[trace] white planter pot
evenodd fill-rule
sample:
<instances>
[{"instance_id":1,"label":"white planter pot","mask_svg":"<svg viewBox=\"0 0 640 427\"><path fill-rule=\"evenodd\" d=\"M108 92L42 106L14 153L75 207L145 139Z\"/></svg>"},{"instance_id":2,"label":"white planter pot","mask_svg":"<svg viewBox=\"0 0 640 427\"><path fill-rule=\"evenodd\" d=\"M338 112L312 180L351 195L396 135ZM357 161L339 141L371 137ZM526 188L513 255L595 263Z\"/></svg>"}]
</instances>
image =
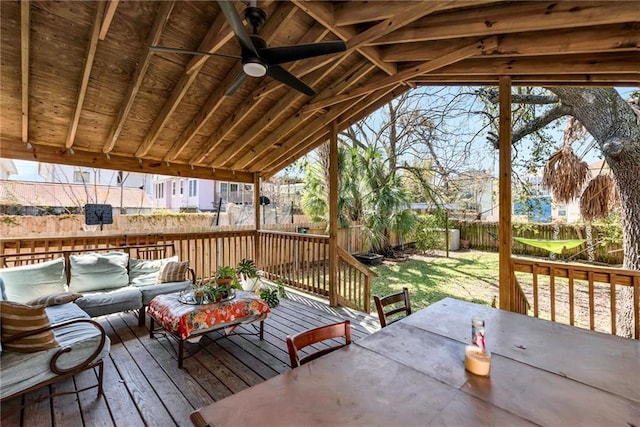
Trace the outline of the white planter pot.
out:
<instances>
[{"instance_id":1,"label":"white planter pot","mask_svg":"<svg viewBox=\"0 0 640 427\"><path fill-rule=\"evenodd\" d=\"M244 291L252 292L257 288L260 277L250 278L243 277L241 284Z\"/></svg>"}]
</instances>

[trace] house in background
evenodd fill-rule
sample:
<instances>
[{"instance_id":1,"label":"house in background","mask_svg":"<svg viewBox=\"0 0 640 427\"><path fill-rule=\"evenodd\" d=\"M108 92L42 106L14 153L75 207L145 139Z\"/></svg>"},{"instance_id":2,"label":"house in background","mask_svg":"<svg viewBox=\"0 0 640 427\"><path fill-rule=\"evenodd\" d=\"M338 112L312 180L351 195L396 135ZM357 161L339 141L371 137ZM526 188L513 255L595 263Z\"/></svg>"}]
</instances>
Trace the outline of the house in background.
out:
<instances>
[{"instance_id":1,"label":"house in background","mask_svg":"<svg viewBox=\"0 0 640 427\"><path fill-rule=\"evenodd\" d=\"M13 160L0 158L0 180L7 180L11 175L15 175L18 173L17 169Z\"/></svg>"},{"instance_id":2,"label":"house in background","mask_svg":"<svg viewBox=\"0 0 640 427\"><path fill-rule=\"evenodd\" d=\"M154 208L154 204L143 190L138 188L118 187L99 185L71 184L62 183L13 181L0 180L0 213L14 215L47 215L80 214L85 204L111 204L114 214L120 213L122 208L128 213L151 213Z\"/></svg>"}]
</instances>

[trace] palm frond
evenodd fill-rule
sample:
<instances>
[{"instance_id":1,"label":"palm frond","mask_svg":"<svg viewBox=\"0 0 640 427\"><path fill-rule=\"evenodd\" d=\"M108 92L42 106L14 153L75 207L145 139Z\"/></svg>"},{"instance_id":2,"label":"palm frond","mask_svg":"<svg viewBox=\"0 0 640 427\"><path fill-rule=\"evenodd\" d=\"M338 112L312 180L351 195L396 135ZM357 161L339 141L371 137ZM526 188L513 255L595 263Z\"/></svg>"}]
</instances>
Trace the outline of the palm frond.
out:
<instances>
[{"instance_id":1,"label":"palm frond","mask_svg":"<svg viewBox=\"0 0 640 427\"><path fill-rule=\"evenodd\" d=\"M603 219L607 218L612 207L616 200L615 182L611 175L606 174L599 175L590 181L582 194L580 201L580 209L582 218L586 221L591 221L597 219Z\"/></svg>"},{"instance_id":2,"label":"palm frond","mask_svg":"<svg viewBox=\"0 0 640 427\"><path fill-rule=\"evenodd\" d=\"M559 203L568 203L579 195L580 191L587 179L588 175L588 164L580 159L573 151L570 146L566 145L551 156L544 168L543 175L542 184L544 188L551 190L554 197Z\"/></svg>"}]
</instances>

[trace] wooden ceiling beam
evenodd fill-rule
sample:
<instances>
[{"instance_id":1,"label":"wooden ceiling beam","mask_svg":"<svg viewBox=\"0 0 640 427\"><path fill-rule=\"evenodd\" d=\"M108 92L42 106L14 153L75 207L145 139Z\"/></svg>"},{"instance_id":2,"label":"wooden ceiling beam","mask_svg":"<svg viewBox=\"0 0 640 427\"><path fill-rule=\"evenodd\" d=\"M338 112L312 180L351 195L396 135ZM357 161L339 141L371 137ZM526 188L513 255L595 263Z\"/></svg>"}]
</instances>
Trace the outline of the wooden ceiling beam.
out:
<instances>
[{"instance_id":1,"label":"wooden ceiling beam","mask_svg":"<svg viewBox=\"0 0 640 427\"><path fill-rule=\"evenodd\" d=\"M174 1L161 2L152 27L146 41L144 54L140 60L132 77L123 102L117 117L113 123L108 136L102 150L106 154L112 151L116 143L128 117L138 92L143 82L146 73L154 53L148 49L148 46L156 46L158 42L175 4Z\"/></svg>"},{"instance_id":2,"label":"wooden ceiling beam","mask_svg":"<svg viewBox=\"0 0 640 427\"><path fill-rule=\"evenodd\" d=\"M296 147L301 147L318 130L330 124L341 115L350 109L356 108L357 103L349 103L343 105L332 107L327 114L318 116L310 123L303 128L280 143L276 149L266 153L264 153L249 166L249 170L253 172L259 172L264 169L269 169L268 165L278 163L278 160L286 161L283 157L295 160L296 153L289 157L291 151L295 152ZM365 103L374 103L386 95L394 91L395 87L384 87L371 94ZM408 89L408 88L399 89L400 93Z\"/></svg>"},{"instance_id":3,"label":"wooden ceiling beam","mask_svg":"<svg viewBox=\"0 0 640 427\"><path fill-rule=\"evenodd\" d=\"M400 8L396 8L396 13L391 17L382 21L359 33L347 41L347 49L357 49L380 38L421 18L439 9L439 5L449 5L456 2L452 1L446 2L423 2L415 4L408 4Z\"/></svg>"},{"instance_id":4,"label":"wooden ceiling beam","mask_svg":"<svg viewBox=\"0 0 640 427\"><path fill-rule=\"evenodd\" d=\"M46 163L61 164L144 173L198 178L212 180L231 181L247 183L253 183L253 174L246 172L210 168L171 163L153 159L137 159L129 155L110 154L108 159L103 155L79 149L74 149L73 154L57 146L55 147L37 144L32 144L32 148L28 149L18 140L12 140L0 139L4 157Z\"/></svg>"},{"instance_id":5,"label":"wooden ceiling beam","mask_svg":"<svg viewBox=\"0 0 640 427\"><path fill-rule=\"evenodd\" d=\"M135 154L136 157L142 157L146 155L155 142L160 133L168 121L170 116L173 114L187 92L196 79L205 62L197 62L197 66L189 71L187 69L178 82L174 87L169 97L165 102L163 106L144 139L142 143L138 148ZM220 34L223 27L226 21L224 14L220 13L215 19L197 50L208 51L212 53L216 51L210 44L212 35ZM184 147L177 147L178 152ZM218 49L223 46L217 45ZM228 25L226 29L230 32ZM194 59L198 56L194 54Z\"/></svg>"},{"instance_id":6,"label":"wooden ceiling beam","mask_svg":"<svg viewBox=\"0 0 640 427\"><path fill-rule=\"evenodd\" d=\"M226 136L231 132L258 106L259 102L254 101L252 96L249 96L246 101L232 112L223 123L208 139L197 153L191 157L190 164L197 164L202 163L207 156L221 144ZM283 24L294 16L297 11L290 3L282 3L279 7L275 14L272 15L262 31L262 36L268 44L274 40L278 33L284 28ZM240 68L237 73L233 73L234 80L238 73L243 72ZM250 83L245 82L245 85Z\"/></svg>"},{"instance_id":7,"label":"wooden ceiling beam","mask_svg":"<svg viewBox=\"0 0 640 427\"><path fill-rule=\"evenodd\" d=\"M109 0L105 7L106 7L100 30L99 36L99 40L105 40L107 34L119 3L119 0Z\"/></svg>"},{"instance_id":8,"label":"wooden ceiling beam","mask_svg":"<svg viewBox=\"0 0 640 427\"><path fill-rule=\"evenodd\" d=\"M640 73L638 66L640 62L640 52L621 52L619 53L572 55L538 56L526 57L484 57L472 58L444 67L435 74L445 75L472 76L519 75L568 74L606 74L610 75L621 74L636 74Z\"/></svg>"},{"instance_id":9,"label":"wooden ceiling beam","mask_svg":"<svg viewBox=\"0 0 640 427\"><path fill-rule=\"evenodd\" d=\"M640 9L636 2L618 2L596 3L575 1L555 2L539 1L541 2L516 2L488 7L480 11L471 9L428 16L415 23L414 26L405 27L376 40L375 45L470 37L481 37L489 35L553 30L640 21Z\"/></svg>"},{"instance_id":10,"label":"wooden ceiling beam","mask_svg":"<svg viewBox=\"0 0 640 427\"><path fill-rule=\"evenodd\" d=\"M21 22L20 26L21 36L21 120L21 137L23 144L29 142L29 95L30 55L30 0L21 0Z\"/></svg>"},{"instance_id":11,"label":"wooden ceiling beam","mask_svg":"<svg viewBox=\"0 0 640 427\"><path fill-rule=\"evenodd\" d=\"M575 86L636 86L640 85L640 73L633 74L552 74L530 75L512 76L512 86L558 86L562 85ZM499 80L500 75L487 76L446 75L434 75L420 76L413 80L418 86L435 86L440 85L463 86L486 85L497 85Z\"/></svg>"},{"instance_id":12,"label":"wooden ceiling beam","mask_svg":"<svg viewBox=\"0 0 640 427\"><path fill-rule=\"evenodd\" d=\"M338 3L334 8L334 24L338 26L344 26L370 22L381 21L393 17L400 9L412 7L416 4L425 4L424 0L419 1L375 1L375 3L368 1L351 1ZM501 1L504 0L469 0L471 1L458 0L454 2L431 0L428 4L439 3L436 10L441 11L450 9L474 6Z\"/></svg>"},{"instance_id":13,"label":"wooden ceiling beam","mask_svg":"<svg viewBox=\"0 0 640 427\"><path fill-rule=\"evenodd\" d=\"M565 29L546 33L532 33L510 34L499 37L498 46L493 52L486 52L491 56L513 56L552 55L561 52L568 54L625 51L638 51L640 47L640 23L620 24L601 27L596 32L594 28ZM421 62L431 60L460 47L473 39L466 38L458 40L442 40L392 45L381 50L383 60L391 62Z\"/></svg>"},{"instance_id":14,"label":"wooden ceiling beam","mask_svg":"<svg viewBox=\"0 0 640 427\"><path fill-rule=\"evenodd\" d=\"M348 127L354 121L348 122L349 118L361 118L371 113L400 95L410 89L405 86L400 86L390 91L384 90L380 91L385 95L366 100L362 100L355 104L353 104L341 114L336 117L338 124L337 128L339 132ZM264 167L267 172L268 177L272 176L284 167L321 145L328 137L331 123L327 123L305 141L295 145L293 149L283 155L278 156L275 152L272 157L275 161Z\"/></svg>"},{"instance_id":15,"label":"wooden ceiling beam","mask_svg":"<svg viewBox=\"0 0 640 427\"><path fill-rule=\"evenodd\" d=\"M67 149L72 147L75 141L78 125L83 106L94 61L101 27L105 9L105 3L102 1L97 3L95 16L90 37L79 87L74 111L65 141L65 146Z\"/></svg>"},{"instance_id":16,"label":"wooden ceiling beam","mask_svg":"<svg viewBox=\"0 0 640 427\"><path fill-rule=\"evenodd\" d=\"M312 119L312 115L304 115L299 113L291 116L273 132L263 138L237 161L232 166L233 169L243 170L263 153L271 148L271 146L284 137L302 127L306 127L306 123ZM373 66L366 62L366 66L359 63L355 65L348 71L343 76L340 81L346 82L347 86L356 84L362 77L366 75Z\"/></svg>"},{"instance_id":17,"label":"wooden ceiling beam","mask_svg":"<svg viewBox=\"0 0 640 427\"><path fill-rule=\"evenodd\" d=\"M327 2L310 2L299 0L292 0L294 4L318 22L323 25L341 39L346 42L357 36L358 32L354 27L339 27L334 24L333 11L333 6ZM381 60L379 51L373 47L363 46L355 49L362 55L389 75L395 74L397 70L395 64L385 62Z\"/></svg>"},{"instance_id":18,"label":"wooden ceiling beam","mask_svg":"<svg viewBox=\"0 0 640 427\"><path fill-rule=\"evenodd\" d=\"M305 111L313 111L365 95L380 88L395 85L404 81L408 81L415 77L444 67L462 60L496 48L498 40L494 37L491 38L470 44L447 54L397 73L395 75L377 79L347 93L337 95L331 98L309 104L305 107Z\"/></svg>"}]
</instances>

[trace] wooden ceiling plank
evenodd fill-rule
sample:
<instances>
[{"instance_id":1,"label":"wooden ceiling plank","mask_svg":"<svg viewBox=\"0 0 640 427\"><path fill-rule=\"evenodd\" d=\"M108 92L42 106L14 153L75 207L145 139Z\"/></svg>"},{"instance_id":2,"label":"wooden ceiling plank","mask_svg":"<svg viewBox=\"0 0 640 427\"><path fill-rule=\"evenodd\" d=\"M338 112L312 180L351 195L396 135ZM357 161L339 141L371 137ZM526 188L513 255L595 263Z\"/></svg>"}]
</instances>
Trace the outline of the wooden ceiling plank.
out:
<instances>
[{"instance_id":1,"label":"wooden ceiling plank","mask_svg":"<svg viewBox=\"0 0 640 427\"><path fill-rule=\"evenodd\" d=\"M11 140L1 139L0 144L3 148L3 155L8 158L58 164L63 164L96 168L103 168L142 173L199 178L205 179L249 183L253 183L253 174L246 172L195 166L194 168L184 164L168 164L160 160L150 159L140 160L128 155L110 154L108 161L103 155L80 149L74 149L73 155L61 148L38 144L33 144L32 149L28 149L18 140Z\"/></svg>"},{"instance_id":2,"label":"wooden ceiling plank","mask_svg":"<svg viewBox=\"0 0 640 427\"><path fill-rule=\"evenodd\" d=\"M105 40L107 34L119 3L119 0L109 0L106 5L106 9L104 15L100 29L99 40Z\"/></svg>"},{"instance_id":3,"label":"wooden ceiling plank","mask_svg":"<svg viewBox=\"0 0 640 427\"><path fill-rule=\"evenodd\" d=\"M347 118L352 119L351 123L364 117L370 114L408 90L406 86L400 86L390 91L383 91L384 95L369 99L365 99L354 105L336 118L338 121L338 131L343 130L349 126ZM270 177L289 164L316 148L323 143L323 129L328 130L329 122L323 126L319 128L319 132L315 132L312 138L309 138L306 143L296 144L293 149L284 154L279 156L275 153L269 157L275 159L268 165L262 166L262 170L266 171L266 176Z\"/></svg>"},{"instance_id":4,"label":"wooden ceiling plank","mask_svg":"<svg viewBox=\"0 0 640 427\"><path fill-rule=\"evenodd\" d=\"M348 49L356 49L381 37L420 19L425 16L430 14L435 11L439 10L441 6L447 5L455 2L454 1L444 2L422 2L415 4L408 4L398 8L397 13L393 16L359 33L347 41L347 45Z\"/></svg>"},{"instance_id":5,"label":"wooden ceiling plank","mask_svg":"<svg viewBox=\"0 0 640 427\"><path fill-rule=\"evenodd\" d=\"M130 112L138 92L141 86L154 53L147 48L149 46L156 46L158 42L175 4L174 1L161 2L161 4L146 42L144 54L140 60L132 77L121 107L117 117L112 126L103 148L103 153L109 153L113 150Z\"/></svg>"},{"instance_id":6,"label":"wooden ceiling plank","mask_svg":"<svg viewBox=\"0 0 640 427\"><path fill-rule=\"evenodd\" d=\"M196 79L205 62L203 61L197 63L196 67L186 71L181 77L179 81L174 87L169 97L165 102L160 112L154 121L150 129L135 154L136 157L142 157L146 155L155 142L160 133ZM226 21L224 16L221 12L216 18L207 33L197 50L202 51L206 50L212 53L216 51L210 46L211 34L215 35L220 33ZM218 50L223 45L217 45ZM194 55L194 58L198 55Z\"/></svg>"},{"instance_id":7,"label":"wooden ceiling plank","mask_svg":"<svg viewBox=\"0 0 640 427\"><path fill-rule=\"evenodd\" d=\"M425 4L424 0L416 2L412 1L377 1L374 3L367 1L351 1L338 3L334 8L334 24L337 26L344 26L368 22L381 21L393 17L397 9L411 7L415 4ZM472 6L478 6L484 4L498 2L503 0L458 0L454 2L445 1L438 5L437 10L440 11L455 8L462 8ZM428 3L437 3L437 0L432 0Z\"/></svg>"},{"instance_id":8,"label":"wooden ceiling plank","mask_svg":"<svg viewBox=\"0 0 640 427\"><path fill-rule=\"evenodd\" d=\"M358 34L357 30L352 27L337 27L333 22L333 8L331 4L327 2L310 2L299 0L292 0L293 3L318 22L319 22L345 42L354 37ZM374 47L362 46L356 50L366 58L389 75L395 74L397 70L395 64L385 62L381 60L379 51Z\"/></svg>"},{"instance_id":9,"label":"wooden ceiling plank","mask_svg":"<svg viewBox=\"0 0 640 427\"><path fill-rule=\"evenodd\" d=\"M554 30L640 21L640 9L636 2L615 2L601 3L569 1L565 2L516 2L497 6L480 11L473 9L457 11L424 17L414 26L400 29L376 40L375 45L470 37L478 37L499 34Z\"/></svg>"},{"instance_id":10,"label":"wooden ceiling plank","mask_svg":"<svg viewBox=\"0 0 640 427\"><path fill-rule=\"evenodd\" d=\"M21 111L21 137L23 144L29 142L29 100L30 52L30 0L22 0L21 3L21 60Z\"/></svg>"},{"instance_id":11,"label":"wooden ceiling plank","mask_svg":"<svg viewBox=\"0 0 640 427\"><path fill-rule=\"evenodd\" d=\"M491 56L498 56L502 55L517 56L547 55L561 52L568 54L640 50L640 29L638 24L619 24L611 26L602 27L602 31L596 31L592 28L582 28L567 30L561 30L545 33L534 33L508 34L500 37L497 50L487 53ZM410 43L393 45L383 49L383 60L391 62L421 62L430 60L463 46L470 39L444 40Z\"/></svg>"},{"instance_id":12,"label":"wooden ceiling plank","mask_svg":"<svg viewBox=\"0 0 640 427\"><path fill-rule=\"evenodd\" d=\"M415 77L438 69L486 51L497 48L497 39L494 37L491 38L470 44L455 51L397 73L397 74L372 81L365 85L346 93L307 105L304 111L313 111L333 105L351 99L356 98L384 87L395 85L404 81L408 81Z\"/></svg>"},{"instance_id":13,"label":"wooden ceiling plank","mask_svg":"<svg viewBox=\"0 0 640 427\"><path fill-rule=\"evenodd\" d=\"M266 136L262 139L244 155L231 166L234 169L243 169L252 162L265 151L269 149L279 139L305 125L312 117L312 115L305 116L300 114L292 116L279 126L277 130ZM348 86L356 84L371 70L371 67L376 67L365 61L365 64L357 63L343 75L341 82L345 82ZM342 60L346 60L345 56Z\"/></svg>"},{"instance_id":14,"label":"wooden ceiling plank","mask_svg":"<svg viewBox=\"0 0 640 427\"><path fill-rule=\"evenodd\" d=\"M302 146L317 130L328 125L335 119L359 103L349 103L338 106L332 107L328 113L317 117L310 123L293 135L288 138L280 144L275 153L271 149L269 153L260 153L260 158L256 158L253 163L249 166L249 170L253 172L259 172L271 163L273 163L280 159L296 147ZM363 103L373 103L388 94L394 91L395 87L384 87L369 95L368 99ZM402 91L407 90L406 86Z\"/></svg>"},{"instance_id":15,"label":"wooden ceiling plank","mask_svg":"<svg viewBox=\"0 0 640 427\"><path fill-rule=\"evenodd\" d=\"M220 12L216 17L212 25L200 44L197 50L203 52L214 53L218 51L228 42L234 37L234 34L229 26L223 13ZM186 72L189 74L200 68L210 57L205 55L199 56L195 55L188 63L186 67Z\"/></svg>"},{"instance_id":16,"label":"wooden ceiling plank","mask_svg":"<svg viewBox=\"0 0 640 427\"><path fill-rule=\"evenodd\" d=\"M74 143L78 125L83 106L94 61L99 39L99 34L105 9L104 1L97 3L95 18L93 24L90 38L84 63L81 80L79 85L75 107L65 142L65 147L68 149L72 147Z\"/></svg>"},{"instance_id":17,"label":"wooden ceiling plank","mask_svg":"<svg viewBox=\"0 0 640 427\"><path fill-rule=\"evenodd\" d=\"M194 164L201 163L207 155L217 148L228 134L234 130L236 126L243 122L244 118L260 105L260 101L254 101L252 96L249 96L247 100L239 107L234 109L233 114L229 115L226 121L209 137L207 141L197 153L190 158L190 164ZM297 11L290 3L282 3L275 13L269 20L262 30L262 36L267 45L275 39L279 31L283 30L285 22L293 17ZM232 74L234 81L237 74L243 70L239 69L237 73Z\"/></svg>"}]
</instances>

